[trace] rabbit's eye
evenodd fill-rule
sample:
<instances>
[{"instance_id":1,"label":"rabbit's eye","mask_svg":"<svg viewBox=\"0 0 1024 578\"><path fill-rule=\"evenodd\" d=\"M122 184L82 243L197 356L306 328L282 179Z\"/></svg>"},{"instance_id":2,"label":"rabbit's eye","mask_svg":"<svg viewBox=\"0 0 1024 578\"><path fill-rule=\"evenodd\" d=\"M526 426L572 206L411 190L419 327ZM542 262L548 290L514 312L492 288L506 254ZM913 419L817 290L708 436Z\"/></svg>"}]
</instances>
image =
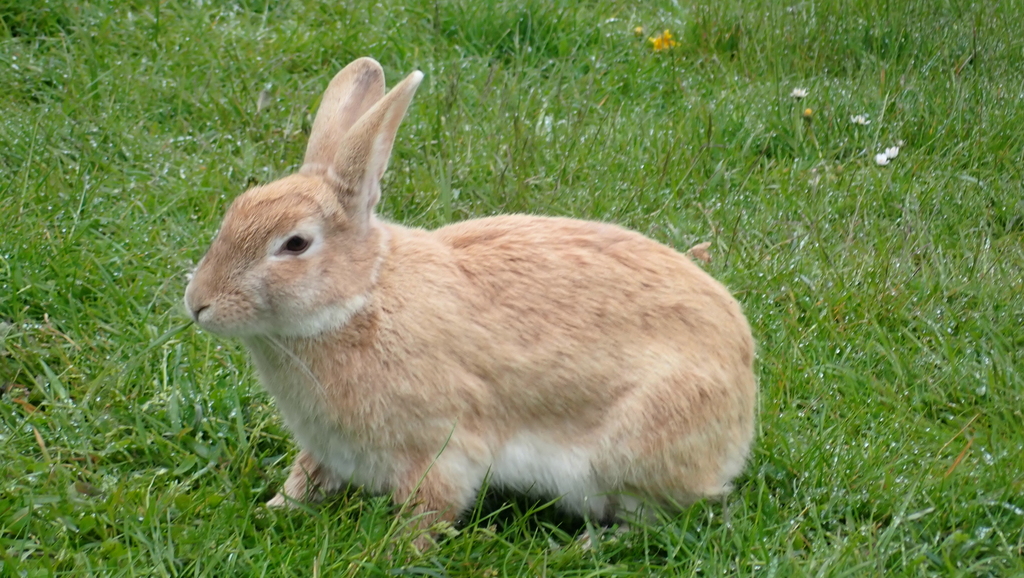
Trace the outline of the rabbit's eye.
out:
<instances>
[{"instance_id":1,"label":"rabbit's eye","mask_svg":"<svg viewBox=\"0 0 1024 578\"><path fill-rule=\"evenodd\" d=\"M310 241L300 236L296 235L291 237L287 240L282 248L282 252L284 252L297 255L303 253L310 245Z\"/></svg>"}]
</instances>

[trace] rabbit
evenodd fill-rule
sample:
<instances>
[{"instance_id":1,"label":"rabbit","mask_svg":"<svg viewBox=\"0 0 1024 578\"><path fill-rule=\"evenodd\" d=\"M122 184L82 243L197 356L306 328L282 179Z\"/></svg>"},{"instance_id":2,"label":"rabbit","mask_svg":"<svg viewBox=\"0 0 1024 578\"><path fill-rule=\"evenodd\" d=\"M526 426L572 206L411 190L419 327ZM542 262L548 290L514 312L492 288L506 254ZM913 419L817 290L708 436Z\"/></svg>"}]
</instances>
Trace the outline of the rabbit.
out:
<instances>
[{"instance_id":1,"label":"rabbit","mask_svg":"<svg viewBox=\"0 0 1024 578\"><path fill-rule=\"evenodd\" d=\"M424 74L416 70L385 94L384 70L374 59L359 58L340 71L329 84L313 122L303 163L297 173L247 191L232 201L220 229L187 286L184 306L198 326L220 336L240 338L301 451L271 507L314 501L349 485L392 496L397 504L410 506L424 531L438 521L452 523L473 504L484 483L557 501L562 508L596 521L625 521L657 508L684 506L702 498L723 495L744 467L753 439L757 390L753 367L756 349L749 324L729 291L682 253L617 225L566 218L508 215L464 221L430 231L383 221L375 213L396 133Z\"/></svg>"}]
</instances>

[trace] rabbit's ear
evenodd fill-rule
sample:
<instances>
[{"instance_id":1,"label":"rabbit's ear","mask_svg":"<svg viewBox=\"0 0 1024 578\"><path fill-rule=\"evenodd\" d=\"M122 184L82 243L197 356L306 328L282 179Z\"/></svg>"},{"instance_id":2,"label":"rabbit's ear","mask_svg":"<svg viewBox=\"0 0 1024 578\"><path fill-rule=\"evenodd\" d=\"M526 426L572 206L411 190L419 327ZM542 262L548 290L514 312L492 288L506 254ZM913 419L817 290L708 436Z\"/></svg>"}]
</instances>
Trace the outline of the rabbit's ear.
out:
<instances>
[{"instance_id":1,"label":"rabbit's ear","mask_svg":"<svg viewBox=\"0 0 1024 578\"><path fill-rule=\"evenodd\" d=\"M343 136L348 132L361 116L384 96L385 88L385 79L383 70L380 64L372 58L364 57L354 61L337 73L330 83L323 96L312 126L301 173L325 174L332 164Z\"/></svg>"},{"instance_id":2,"label":"rabbit's ear","mask_svg":"<svg viewBox=\"0 0 1024 578\"><path fill-rule=\"evenodd\" d=\"M423 77L423 72L414 71L364 114L358 121L342 138L329 175L335 181L341 202L356 221L367 222L380 197L380 182L389 161L398 128Z\"/></svg>"}]
</instances>

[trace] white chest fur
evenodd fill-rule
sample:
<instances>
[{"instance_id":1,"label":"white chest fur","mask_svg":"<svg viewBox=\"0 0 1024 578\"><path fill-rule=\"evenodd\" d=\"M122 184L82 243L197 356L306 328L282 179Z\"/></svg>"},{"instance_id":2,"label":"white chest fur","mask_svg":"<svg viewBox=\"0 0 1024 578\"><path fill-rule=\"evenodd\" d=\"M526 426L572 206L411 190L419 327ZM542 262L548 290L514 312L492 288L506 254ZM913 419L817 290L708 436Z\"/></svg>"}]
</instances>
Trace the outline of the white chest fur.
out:
<instances>
[{"instance_id":1,"label":"white chest fur","mask_svg":"<svg viewBox=\"0 0 1024 578\"><path fill-rule=\"evenodd\" d=\"M393 457L369 450L353 442L352 437L338 428L336 424L316 412L310 412L308 408L295 404L289 398L277 398L277 405L288 427L293 434L299 446L309 452L335 475L342 484L349 482L355 486L360 486L377 493L389 490L388 485L393 473Z\"/></svg>"},{"instance_id":2,"label":"white chest fur","mask_svg":"<svg viewBox=\"0 0 1024 578\"><path fill-rule=\"evenodd\" d=\"M328 412L322 388L313 375L300 360L280 352L267 349L268 344L249 344L265 389L274 397L277 407L298 445L334 474L340 483L364 487L372 492L386 492L394 469L393 457L378 451L372 451L354 442L353 436Z\"/></svg>"}]
</instances>

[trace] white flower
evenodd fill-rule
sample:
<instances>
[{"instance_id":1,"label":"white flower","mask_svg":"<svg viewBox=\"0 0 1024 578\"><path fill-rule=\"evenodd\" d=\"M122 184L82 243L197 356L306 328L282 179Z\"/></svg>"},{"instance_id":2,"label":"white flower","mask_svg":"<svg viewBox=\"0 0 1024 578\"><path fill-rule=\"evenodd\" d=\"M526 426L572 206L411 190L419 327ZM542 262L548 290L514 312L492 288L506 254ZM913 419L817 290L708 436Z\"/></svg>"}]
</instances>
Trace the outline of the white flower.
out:
<instances>
[{"instance_id":1,"label":"white flower","mask_svg":"<svg viewBox=\"0 0 1024 578\"><path fill-rule=\"evenodd\" d=\"M884 153L880 153L875 155L874 159L877 165L882 166L889 164L890 158Z\"/></svg>"},{"instance_id":2,"label":"white flower","mask_svg":"<svg viewBox=\"0 0 1024 578\"><path fill-rule=\"evenodd\" d=\"M890 147L885 150L885 155L889 160L893 159L897 157L900 149L898 145L893 147Z\"/></svg>"},{"instance_id":3,"label":"white flower","mask_svg":"<svg viewBox=\"0 0 1024 578\"><path fill-rule=\"evenodd\" d=\"M865 126L870 124L871 121L866 117L868 116L863 114L859 114L850 117L851 122L854 124L861 125Z\"/></svg>"},{"instance_id":4,"label":"white flower","mask_svg":"<svg viewBox=\"0 0 1024 578\"><path fill-rule=\"evenodd\" d=\"M805 98L809 93L808 89L800 88L795 88L790 92L790 97L795 98L793 99L799 100Z\"/></svg>"}]
</instances>

